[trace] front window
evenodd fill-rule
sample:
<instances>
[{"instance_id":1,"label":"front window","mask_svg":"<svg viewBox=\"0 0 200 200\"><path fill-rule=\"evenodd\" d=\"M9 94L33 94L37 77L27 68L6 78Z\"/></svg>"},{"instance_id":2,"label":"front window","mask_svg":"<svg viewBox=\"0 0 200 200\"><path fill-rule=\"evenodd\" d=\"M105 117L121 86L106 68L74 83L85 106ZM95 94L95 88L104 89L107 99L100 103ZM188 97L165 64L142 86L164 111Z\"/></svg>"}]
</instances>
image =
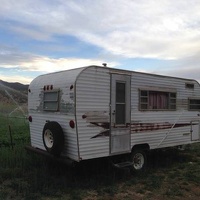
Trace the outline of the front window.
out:
<instances>
[{"instance_id":1,"label":"front window","mask_svg":"<svg viewBox=\"0 0 200 200\"><path fill-rule=\"evenodd\" d=\"M44 92L43 105L43 110L48 111L58 111L59 107L59 91L57 90L53 90L55 91L48 91Z\"/></svg>"}]
</instances>

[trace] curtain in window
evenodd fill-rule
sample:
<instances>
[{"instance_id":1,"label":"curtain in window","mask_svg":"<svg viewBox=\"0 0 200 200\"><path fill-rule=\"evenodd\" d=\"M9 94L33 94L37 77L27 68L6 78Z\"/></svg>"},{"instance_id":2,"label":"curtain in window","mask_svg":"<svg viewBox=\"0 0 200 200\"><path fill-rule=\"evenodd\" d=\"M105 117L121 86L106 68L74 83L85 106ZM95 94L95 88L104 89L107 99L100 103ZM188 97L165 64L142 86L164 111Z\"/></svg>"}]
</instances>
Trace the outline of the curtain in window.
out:
<instances>
[{"instance_id":1,"label":"curtain in window","mask_svg":"<svg viewBox=\"0 0 200 200\"><path fill-rule=\"evenodd\" d=\"M149 109L167 109L168 107L168 93L160 92L149 92Z\"/></svg>"}]
</instances>

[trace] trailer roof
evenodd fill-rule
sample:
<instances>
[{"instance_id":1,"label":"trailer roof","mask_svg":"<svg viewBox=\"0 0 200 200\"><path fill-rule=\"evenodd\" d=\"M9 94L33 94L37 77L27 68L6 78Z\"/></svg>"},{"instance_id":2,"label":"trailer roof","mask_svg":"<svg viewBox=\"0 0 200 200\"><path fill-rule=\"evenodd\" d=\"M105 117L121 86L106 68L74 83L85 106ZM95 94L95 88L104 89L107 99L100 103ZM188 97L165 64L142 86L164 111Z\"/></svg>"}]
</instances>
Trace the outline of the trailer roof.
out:
<instances>
[{"instance_id":1,"label":"trailer roof","mask_svg":"<svg viewBox=\"0 0 200 200\"><path fill-rule=\"evenodd\" d=\"M138 74L144 74L152 76L156 76L166 78L172 78L184 80L190 82L196 82L199 84L195 79L182 78L180 77L163 75L159 74L155 74L151 73L141 72L128 70L115 68L106 67L104 66L91 65L89 66L88 66L72 69L60 71L50 73L41 75L35 78L31 83L32 84L36 82L40 83L41 84L45 84L49 81L51 80L51 82L54 80L61 79L63 76L68 77L68 81L71 80L71 82L76 80L76 79L79 75L83 71L92 67L100 68L103 69L103 68L107 70L111 73L128 74L132 75L131 74L133 73Z\"/></svg>"}]
</instances>

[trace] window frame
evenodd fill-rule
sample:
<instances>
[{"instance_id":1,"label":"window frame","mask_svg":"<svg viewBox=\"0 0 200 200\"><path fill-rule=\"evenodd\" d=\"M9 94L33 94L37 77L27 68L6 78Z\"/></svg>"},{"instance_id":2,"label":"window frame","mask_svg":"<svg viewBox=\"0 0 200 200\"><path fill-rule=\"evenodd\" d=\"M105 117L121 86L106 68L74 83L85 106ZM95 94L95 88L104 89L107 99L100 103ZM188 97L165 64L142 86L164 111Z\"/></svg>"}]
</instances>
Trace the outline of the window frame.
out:
<instances>
[{"instance_id":1,"label":"window frame","mask_svg":"<svg viewBox=\"0 0 200 200\"><path fill-rule=\"evenodd\" d=\"M193 84L195 83L191 83L187 82L189 83L185 83L185 88L190 90L194 90L195 85Z\"/></svg>"},{"instance_id":2,"label":"window frame","mask_svg":"<svg viewBox=\"0 0 200 200\"><path fill-rule=\"evenodd\" d=\"M200 107L200 98L188 98L188 110L191 111L200 111L200 108L199 109L197 108L192 109L191 106L199 106ZM196 104L191 104L192 99L193 100L199 101L199 104L198 104L194 103Z\"/></svg>"},{"instance_id":3,"label":"window frame","mask_svg":"<svg viewBox=\"0 0 200 200\"><path fill-rule=\"evenodd\" d=\"M162 89L156 90L158 89L141 89L143 88L139 89L139 110L142 111L176 111L177 109L177 92L174 90L171 91ZM167 104L168 104L166 109L149 108L149 97L151 92L160 93L166 93L168 97L167 98ZM144 95L145 94L146 92L146 95ZM143 92L143 95L142 94Z\"/></svg>"},{"instance_id":4,"label":"window frame","mask_svg":"<svg viewBox=\"0 0 200 200\"><path fill-rule=\"evenodd\" d=\"M46 91L44 91L43 96L43 111L55 112L59 111L59 102L60 96L59 98L60 94L60 90L58 89L56 90L55 88L54 90ZM56 93L55 98L56 99L50 100L46 100L45 97L46 94L51 94L49 93L53 94L51 93ZM55 103L56 107L55 105L55 108L45 108L45 103Z\"/></svg>"}]
</instances>

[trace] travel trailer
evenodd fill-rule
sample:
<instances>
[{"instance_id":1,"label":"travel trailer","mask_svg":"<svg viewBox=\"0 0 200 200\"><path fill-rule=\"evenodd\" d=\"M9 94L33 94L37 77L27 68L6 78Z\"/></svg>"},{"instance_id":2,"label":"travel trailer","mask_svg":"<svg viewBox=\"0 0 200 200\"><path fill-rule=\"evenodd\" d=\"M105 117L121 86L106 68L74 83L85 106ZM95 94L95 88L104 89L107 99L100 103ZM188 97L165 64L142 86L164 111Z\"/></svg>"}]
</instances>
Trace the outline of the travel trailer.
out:
<instances>
[{"instance_id":1,"label":"travel trailer","mask_svg":"<svg viewBox=\"0 0 200 200\"><path fill-rule=\"evenodd\" d=\"M118 167L132 166L134 170L142 170L146 164L146 152L153 149L159 149L169 147L175 147L200 141L200 86L198 82L194 80L130 71L98 66L89 66L81 68L52 73L40 76L34 79L30 84L28 94L28 107L30 128L31 144L27 149L71 163L90 159L106 157L111 158L118 156L126 158L122 161L117 161L114 165Z\"/></svg>"}]
</instances>

